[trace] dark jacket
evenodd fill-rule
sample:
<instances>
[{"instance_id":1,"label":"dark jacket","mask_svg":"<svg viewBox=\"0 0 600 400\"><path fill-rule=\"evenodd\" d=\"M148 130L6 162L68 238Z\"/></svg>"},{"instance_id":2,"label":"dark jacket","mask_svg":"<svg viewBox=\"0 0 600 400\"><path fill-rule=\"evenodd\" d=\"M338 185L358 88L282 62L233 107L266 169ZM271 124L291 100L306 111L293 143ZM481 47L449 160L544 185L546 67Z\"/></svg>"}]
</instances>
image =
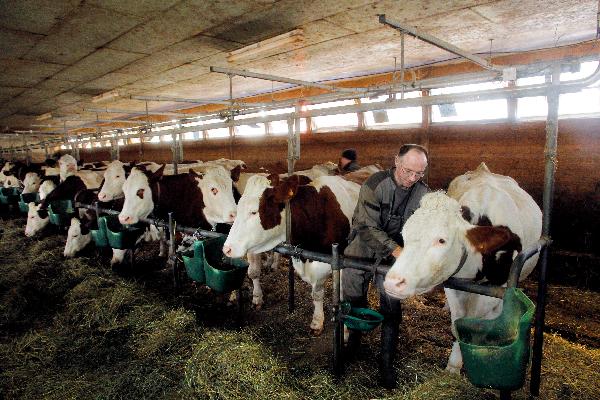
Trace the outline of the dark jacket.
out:
<instances>
[{"instance_id":1,"label":"dark jacket","mask_svg":"<svg viewBox=\"0 0 600 400\"><path fill-rule=\"evenodd\" d=\"M390 210L398 209L399 202L394 194L398 186L393 177L395 168L375 173L367 179L361 188L357 205L353 215L350 242L345 251L345 256L374 259L388 257L397 246L402 244L401 231L405 222L419 206L420 199L430 190L426 184L419 181L412 186L408 195L403 212L390 214Z\"/></svg>"},{"instance_id":2,"label":"dark jacket","mask_svg":"<svg viewBox=\"0 0 600 400\"><path fill-rule=\"evenodd\" d=\"M342 168L340 172L342 175L349 172L353 172L358 170L362 167L356 162L358 161L351 161Z\"/></svg>"}]
</instances>

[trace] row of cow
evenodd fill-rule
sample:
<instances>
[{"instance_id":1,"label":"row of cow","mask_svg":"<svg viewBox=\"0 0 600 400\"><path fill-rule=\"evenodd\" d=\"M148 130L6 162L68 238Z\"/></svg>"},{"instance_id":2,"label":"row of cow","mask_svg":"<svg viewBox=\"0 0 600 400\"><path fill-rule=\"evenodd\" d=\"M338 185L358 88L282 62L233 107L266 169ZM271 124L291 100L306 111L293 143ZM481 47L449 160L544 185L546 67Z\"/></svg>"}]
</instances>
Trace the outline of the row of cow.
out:
<instances>
[{"instance_id":1,"label":"row of cow","mask_svg":"<svg viewBox=\"0 0 600 400\"><path fill-rule=\"evenodd\" d=\"M231 257L248 257L251 265L248 274L254 283L253 304L260 306L262 301L259 254L271 250L285 240L284 204L289 201L292 214L291 244L313 251L328 253L332 243L345 243L351 226L351 217L357 204L361 181L380 168L372 166L345 176L334 176L334 167L325 163L287 178L274 174L249 174L242 172L243 162L218 160L190 168L187 173L175 175L165 174L165 167L154 164L134 166L117 162L110 163L104 172L105 181L97 197L104 201L123 199L119 220L122 224L133 224L152 214L158 218L165 218L167 212L172 212L179 224L209 229L218 223L233 223L223 249L224 254ZM483 163L476 170L457 177L451 183L447 193L437 192L428 194L421 200L421 206L406 223L403 232L404 250L387 275L383 286L390 296L402 299L429 291L452 276L501 284L505 284L512 261L518 252L537 241L541 233L541 211L536 203L512 178L492 173ZM502 302L497 299L445 288L452 321L462 317L494 318L501 312ZM314 310L310 327L316 334L323 330L324 283L331 271L329 264L293 259L294 268L303 280L311 285ZM463 364L460 349L455 341L447 369L457 373ZM521 280L530 273L538 260L535 255L526 262L521 274ZM76 230L71 226L69 240ZM43 208L43 201L36 211ZM85 235L80 227L79 235Z\"/></svg>"}]
</instances>

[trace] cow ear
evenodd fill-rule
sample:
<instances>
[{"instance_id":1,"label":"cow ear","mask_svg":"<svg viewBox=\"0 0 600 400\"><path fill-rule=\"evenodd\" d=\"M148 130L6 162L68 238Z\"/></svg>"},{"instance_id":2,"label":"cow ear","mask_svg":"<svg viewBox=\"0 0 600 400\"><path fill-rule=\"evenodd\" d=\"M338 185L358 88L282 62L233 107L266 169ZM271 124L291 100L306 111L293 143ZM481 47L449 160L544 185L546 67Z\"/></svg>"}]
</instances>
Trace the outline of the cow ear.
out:
<instances>
[{"instance_id":1,"label":"cow ear","mask_svg":"<svg viewBox=\"0 0 600 400\"><path fill-rule=\"evenodd\" d=\"M239 180L242 167L241 165L237 165L236 167L231 170L231 179L235 182L237 182Z\"/></svg>"},{"instance_id":2,"label":"cow ear","mask_svg":"<svg viewBox=\"0 0 600 400\"><path fill-rule=\"evenodd\" d=\"M278 174L271 174L267 176L267 178L270 182L271 186L275 187L276 186L279 184L280 179Z\"/></svg>"},{"instance_id":3,"label":"cow ear","mask_svg":"<svg viewBox=\"0 0 600 400\"><path fill-rule=\"evenodd\" d=\"M157 170L149 176L149 181L151 182L158 181L163 175L164 170L165 168L165 164L161 164L163 165Z\"/></svg>"},{"instance_id":4,"label":"cow ear","mask_svg":"<svg viewBox=\"0 0 600 400\"><path fill-rule=\"evenodd\" d=\"M476 250L482 254L490 254L501 248L513 240L514 236L515 236L509 228L504 226L476 226L466 231L466 236L468 240L476 249Z\"/></svg>"},{"instance_id":5,"label":"cow ear","mask_svg":"<svg viewBox=\"0 0 600 400\"><path fill-rule=\"evenodd\" d=\"M295 196L298 190L299 182L298 175L292 175L274 188L274 197L275 201L281 203L291 199Z\"/></svg>"},{"instance_id":6,"label":"cow ear","mask_svg":"<svg viewBox=\"0 0 600 400\"><path fill-rule=\"evenodd\" d=\"M313 181L308 176L302 175L297 175L298 179L299 185L307 185L311 183Z\"/></svg>"},{"instance_id":7,"label":"cow ear","mask_svg":"<svg viewBox=\"0 0 600 400\"><path fill-rule=\"evenodd\" d=\"M48 213L47 209L42 209L44 210L38 209L38 215L41 219L45 219L48 218Z\"/></svg>"}]
</instances>

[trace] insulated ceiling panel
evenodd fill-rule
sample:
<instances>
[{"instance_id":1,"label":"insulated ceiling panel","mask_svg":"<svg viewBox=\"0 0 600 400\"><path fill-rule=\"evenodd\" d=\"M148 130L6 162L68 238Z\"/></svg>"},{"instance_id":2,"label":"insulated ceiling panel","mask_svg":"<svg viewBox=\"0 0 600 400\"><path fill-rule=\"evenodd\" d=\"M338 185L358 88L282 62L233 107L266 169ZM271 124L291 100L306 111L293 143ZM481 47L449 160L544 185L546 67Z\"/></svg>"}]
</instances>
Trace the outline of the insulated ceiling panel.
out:
<instances>
[{"instance_id":1,"label":"insulated ceiling panel","mask_svg":"<svg viewBox=\"0 0 600 400\"><path fill-rule=\"evenodd\" d=\"M0 62L0 70L2 70L2 74L0 76L0 86L30 87L38 83L44 79L55 74L64 68L64 66L56 64L18 59L2 59Z\"/></svg>"},{"instance_id":2,"label":"insulated ceiling panel","mask_svg":"<svg viewBox=\"0 0 600 400\"><path fill-rule=\"evenodd\" d=\"M64 69L59 73L52 77L61 80L80 82L90 81L108 73L114 71L139 59L145 56L142 54L126 52L105 48L101 48L80 60L73 65Z\"/></svg>"},{"instance_id":3,"label":"insulated ceiling panel","mask_svg":"<svg viewBox=\"0 0 600 400\"><path fill-rule=\"evenodd\" d=\"M43 35L36 34L22 31L17 31L9 29L0 28L0 54L5 58L19 58L23 56L34 46L36 42L43 38Z\"/></svg>"},{"instance_id":4,"label":"insulated ceiling panel","mask_svg":"<svg viewBox=\"0 0 600 400\"><path fill-rule=\"evenodd\" d=\"M69 13L76 9L81 0L2 0L0 3L0 25L9 29L20 31L43 34L48 34L54 26L64 20Z\"/></svg>"},{"instance_id":5,"label":"insulated ceiling panel","mask_svg":"<svg viewBox=\"0 0 600 400\"><path fill-rule=\"evenodd\" d=\"M98 48L117 38L140 23L140 18L86 5L82 5L64 21L56 26L47 37L40 41L27 55L26 59L51 62L70 65L94 51Z\"/></svg>"}]
</instances>

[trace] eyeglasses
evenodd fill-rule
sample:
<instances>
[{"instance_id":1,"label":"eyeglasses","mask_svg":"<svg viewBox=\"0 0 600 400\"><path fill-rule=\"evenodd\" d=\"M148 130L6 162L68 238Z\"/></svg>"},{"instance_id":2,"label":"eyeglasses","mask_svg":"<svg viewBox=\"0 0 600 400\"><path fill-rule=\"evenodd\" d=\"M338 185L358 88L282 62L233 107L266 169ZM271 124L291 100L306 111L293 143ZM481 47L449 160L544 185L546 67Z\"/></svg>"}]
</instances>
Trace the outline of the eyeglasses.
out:
<instances>
[{"instance_id":1,"label":"eyeglasses","mask_svg":"<svg viewBox=\"0 0 600 400\"><path fill-rule=\"evenodd\" d=\"M402 166L400 168L404 174L408 175L410 177L414 176L418 178L421 178L425 175L425 171L417 172L418 171L413 171Z\"/></svg>"}]
</instances>

